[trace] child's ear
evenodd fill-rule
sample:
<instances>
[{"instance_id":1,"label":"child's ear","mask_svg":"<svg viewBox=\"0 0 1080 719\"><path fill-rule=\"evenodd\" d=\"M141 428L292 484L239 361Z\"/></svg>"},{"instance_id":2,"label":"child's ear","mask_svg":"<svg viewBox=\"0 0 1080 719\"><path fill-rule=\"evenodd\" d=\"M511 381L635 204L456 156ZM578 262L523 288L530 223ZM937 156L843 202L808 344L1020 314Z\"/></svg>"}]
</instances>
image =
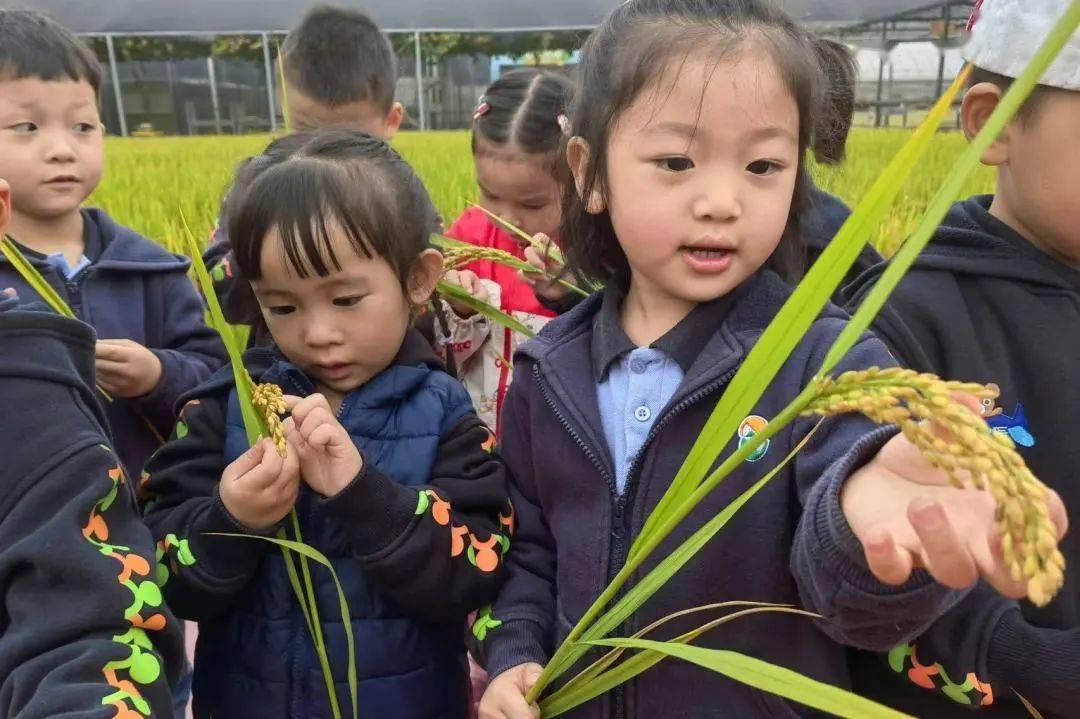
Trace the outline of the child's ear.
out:
<instances>
[{"instance_id":1,"label":"child's ear","mask_svg":"<svg viewBox=\"0 0 1080 719\"><path fill-rule=\"evenodd\" d=\"M973 85L966 93L962 103L961 116L964 132L970 142L982 129L999 104L1003 96L1002 90L996 84L986 82ZM1012 127L1011 123L999 137L983 154L981 158L982 163L989 166L999 166L1008 162L1009 150L1009 138Z\"/></svg>"},{"instance_id":2,"label":"child's ear","mask_svg":"<svg viewBox=\"0 0 1080 719\"><path fill-rule=\"evenodd\" d=\"M430 249L423 252L414 262L410 270L407 280L407 293L412 305L422 308L430 299L443 273L443 257L436 249Z\"/></svg>"},{"instance_id":3,"label":"child's ear","mask_svg":"<svg viewBox=\"0 0 1080 719\"><path fill-rule=\"evenodd\" d=\"M587 173L591 152L588 144L583 138L575 136L569 140L567 147L567 159L578 193L590 214L599 214L607 208L602 194L598 188L594 186L585 197L585 188L587 177Z\"/></svg>"},{"instance_id":4,"label":"child's ear","mask_svg":"<svg viewBox=\"0 0 1080 719\"><path fill-rule=\"evenodd\" d=\"M391 140L398 131L404 119L404 106L399 102L394 102L391 108L384 119L384 126L383 139L387 141Z\"/></svg>"},{"instance_id":5,"label":"child's ear","mask_svg":"<svg viewBox=\"0 0 1080 719\"><path fill-rule=\"evenodd\" d=\"M7 182L0 178L0 237L3 236L9 223L11 210L10 201L10 188Z\"/></svg>"}]
</instances>

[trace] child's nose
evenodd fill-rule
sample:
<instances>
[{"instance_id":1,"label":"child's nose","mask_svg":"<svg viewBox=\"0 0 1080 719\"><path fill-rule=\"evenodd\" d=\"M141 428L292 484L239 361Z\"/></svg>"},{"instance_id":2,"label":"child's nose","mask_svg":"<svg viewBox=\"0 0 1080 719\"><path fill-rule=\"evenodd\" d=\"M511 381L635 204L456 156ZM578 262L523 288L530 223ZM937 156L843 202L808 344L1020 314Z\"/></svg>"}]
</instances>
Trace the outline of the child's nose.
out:
<instances>
[{"instance_id":1,"label":"child's nose","mask_svg":"<svg viewBox=\"0 0 1080 719\"><path fill-rule=\"evenodd\" d=\"M304 340L307 345L313 347L322 347L338 343L341 337L341 333L336 323L326 316L312 316L304 324Z\"/></svg>"},{"instance_id":2,"label":"child's nose","mask_svg":"<svg viewBox=\"0 0 1080 719\"><path fill-rule=\"evenodd\" d=\"M741 214L741 203L737 187L737 183L730 178L724 178L704 183L700 192L693 200L692 209L695 218L704 221L729 221L738 218Z\"/></svg>"},{"instance_id":3,"label":"child's nose","mask_svg":"<svg viewBox=\"0 0 1080 719\"><path fill-rule=\"evenodd\" d=\"M59 132L47 133L46 140L46 160L50 162L70 162L75 160L77 156L73 145L70 139L65 133Z\"/></svg>"}]
</instances>

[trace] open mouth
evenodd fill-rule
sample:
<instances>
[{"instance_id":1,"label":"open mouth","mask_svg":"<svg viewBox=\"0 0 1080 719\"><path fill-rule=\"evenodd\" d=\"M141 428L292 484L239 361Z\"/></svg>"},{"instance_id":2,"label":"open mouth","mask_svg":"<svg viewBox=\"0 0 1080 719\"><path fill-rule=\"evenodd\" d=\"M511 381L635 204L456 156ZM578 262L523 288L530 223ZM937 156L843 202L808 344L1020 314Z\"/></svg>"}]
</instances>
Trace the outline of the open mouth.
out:
<instances>
[{"instance_id":1,"label":"open mouth","mask_svg":"<svg viewBox=\"0 0 1080 719\"><path fill-rule=\"evenodd\" d=\"M680 253L692 271L706 274L723 272L729 268L734 258L734 250L715 246L683 246Z\"/></svg>"}]
</instances>

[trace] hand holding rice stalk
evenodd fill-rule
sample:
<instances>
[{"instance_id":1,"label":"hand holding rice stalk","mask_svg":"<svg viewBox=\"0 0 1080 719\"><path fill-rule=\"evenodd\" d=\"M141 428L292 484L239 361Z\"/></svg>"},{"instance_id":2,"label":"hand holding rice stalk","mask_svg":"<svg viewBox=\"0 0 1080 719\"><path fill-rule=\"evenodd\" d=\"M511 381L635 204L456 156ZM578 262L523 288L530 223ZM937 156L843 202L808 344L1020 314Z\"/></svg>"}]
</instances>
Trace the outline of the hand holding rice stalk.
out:
<instances>
[{"instance_id":1,"label":"hand holding rice stalk","mask_svg":"<svg viewBox=\"0 0 1080 719\"><path fill-rule=\"evenodd\" d=\"M880 424L895 424L933 466L944 471L953 487L962 490L970 484L980 491L989 491L998 506L996 519L1006 565L1014 582L1026 582L1027 597L1037 606L1045 606L1063 585L1065 561L1058 547L1058 531L1048 512L1049 491L1027 468L1008 435L992 430L981 418L955 398L959 393L978 398L994 398L994 390L980 385L944 381L931 374L920 374L910 369L872 369L844 373L835 379L825 378L818 382L817 394L802 414L831 416L855 411Z\"/></svg>"},{"instance_id":2,"label":"hand holding rice stalk","mask_svg":"<svg viewBox=\"0 0 1080 719\"><path fill-rule=\"evenodd\" d=\"M923 156L966 79L964 71L867 194L757 342L714 410L675 478L632 545L626 563L557 649L526 698L533 703L596 644L642 650L629 660L598 673L579 675L540 703L545 716L556 716L622 683L666 656L678 656L763 690L845 717L897 717L898 713L866 702L855 695L807 680L794 672L734 652L687 647L681 642L648 642L642 639L605 639L675 575L774 476L775 470L753 485L629 588L623 588L661 543L726 476L785 426L805 412L826 412L864 408L880 421L899 421L917 447L930 451L928 461L960 478L977 476L999 501L998 524L1010 573L1027 581L1029 596L1036 602L1048 602L1061 584L1063 564L1043 503L1048 491L1032 477L1006 442L971 422L978 419L951 397L957 387L933 378L896 373L869 390L853 390L849 383L869 384L870 374L845 376L836 380L819 379L811 384L761 432L713 470L715 460L809 328L890 209L906 179ZM932 235L983 154L1006 127L1080 23L1080 0L1074 0L1023 73L1016 79L984 127L956 163L911 237L900 247L883 276L830 349L818 374L824 379L856 343ZM937 437L924 435L917 422L928 415L954 430L960 441L937 444Z\"/></svg>"},{"instance_id":3,"label":"hand holding rice stalk","mask_svg":"<svg viewBox=\"0 0 1080 719\"><path fill-rule=\"evenodd\" d=\"M179 214L185 234L186 246L200 288L208 305L210 325L220 334L229 356L249 446L253 446L263 437L270 437L283 458L288 451L281 419L286 410L282 389L276 385L267 383L255 385L243 362L243 343L224 318L210 274L202 259L201 250L181 210ZM311 559L329 570L336 586L348 651L347 674L353 717L358 717L358 697L354 642L349 609L341 584L331 563L323 554L303 542L298 516L293 508L288 515L295 539L289 539L283 527L275 538L244 534L223 534L240 539L254 539L276 544L282 551L289 580L313 641L320 664L333 716L340 719L341 715L322 630L314 589L307 560ZM299 575L292 555L293 551L300 556Z\"/></svg>"}]
</instances>

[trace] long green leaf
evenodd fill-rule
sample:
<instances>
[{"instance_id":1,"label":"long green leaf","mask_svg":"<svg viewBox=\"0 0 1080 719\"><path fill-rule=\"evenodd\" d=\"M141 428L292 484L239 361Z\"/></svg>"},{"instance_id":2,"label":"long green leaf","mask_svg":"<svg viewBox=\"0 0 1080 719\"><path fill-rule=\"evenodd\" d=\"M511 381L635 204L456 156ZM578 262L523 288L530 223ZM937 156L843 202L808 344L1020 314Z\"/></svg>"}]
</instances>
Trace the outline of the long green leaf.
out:
<instances>
[{"instance_id":1,"label":"long green leaf","mask_svg":"<svg viewBox=\"0 0 1080 719\"><path fill-rule=\"evenodd\" d=\"M661 588L727 524L733 516L781 471L812 438L820 426L820 421L791 451L784 459L701 527L624 594L618 602L589 625L580 634L562 645L545 668L554 679L564 673L588 650L584 640L601 638L617 627ZM747 443L725 465L727 472L737 466L790 419L798 416L798 409L791 408L785 414L774 419L763 432ZM628 562L619 574L635 571ZM531 699L540 697L538 692Z\"/></svg>"},{"instance_id":2,"label":"long green leaf","mask_svg":"<svg viewBox=\"0 0 1080 719\"><path fill-rule=\"evenodd\" d=\"M488 217L510 233L515 235L521 239L530 246L534 246L534 238L510 222L480 205L474 203L472 206L482 212ZM547 252L549 257L559 264L565 266L566 262L565 257L559 248L552 243L548 247Z\"/></svg>"},{"instance_id":3,"label":"long green leaf","mask_svg":"<svg viewBox=\"0 0 1080 719\"><path fill-rule=\"evenodd\" d=\"M826 356L820 373L825 374L831 371L868 328L900 281L937 230L938 225L960 193L968 176L979 165L982 155L996 140L1014 117L1052 63L1080 25L1080 0L1074 0L1021 75L1014 81L989 119L955 164L947 179L933 199L915 231L894 256L874 288L870 292Z\"/></svg>"},{"instance_id":4,"label":"long green leaf","mask_svg":"<svg viewBox=\"0 0 1080 719\"><path fill-rule=\"evenodd\" d=\"M1036 709L1033 704L1022 695L1014 690L1013 690L1025 709L1033 719L1043 719L1043 715Z\"/></svg>"},{"instance_id":5,"label":"long green leaf","mask_svg":"<svg viewBox=\"0 0 1080 719\"><path fill-rule=\"evenodd\" d=\"M0 240L0 251L8 260L23 278L46 303L53 311L62 316L72 319L76 318L75 313L55 289L25 257L14 242L9 237L3 236ZM111 403L114 399L98 384L95 388L102 397ZM152 424L144 418L146 424L158 440L163 444L163 439Z\"/></svg>"},{"instance_id":6,"label":"long green leaf","mask_svg":"<svg viewBox=\"0 0 1080 719\"><path fill-rule=\"evenodd\" d=\"M261 436L267 435L265 424L252 405L251 401L253 388L246 368L243 363L244 347L238 345L236 336L232 332L222 310L210 275L202 259L202 249L196 239L181 208L179 213L188 255L192 263L198 283L206 301L212 326L217 330L227 351L234 374L239 403L249 445L254 446Z\"/></svg>"},{"instance_id":7,"label":"long green leaf","mask_svg":"<svg viewBox=\"0 0 1080 719\"><path fill-rule=\"evenodd\" d=\"M233 533L218 533L214 535L246 539L255 539L272 543L323 565L330 573L334 581L339 601L347 643L348 655L348 678L354 719L358 718L357 687L355 656L355 644L346 597L337 575L331 563L322 553L306 544L285 539ZM337 705L336 692L333 691L332 680L328 678L329 695L335 715L339 716Z\"/></svg>"},{"instance_id":8,"label":"long green leaf","mask_svg":"<svg viewBox=\"0 0 1080 719\"><path fill-rule=\"evenodd\" d=\"M11 239L3 236L0 240L0 250L17 271L54 312L68 318L75 318L75 314L55 289L25 257Z\"/></svg>"},{"instance_id":9,"label":"long green leaf","mask_svg":"<svg viewBox=\"0 0 1080 719\"><path fill-rule=\"evenodd\" d=\"M535 333L519 320L487 303L475 298L465 290L459 286L440 281L437 286L438 293L444 297L450 298L465 305L496 323L530 338L534 337Z\"/></svg>"},{"instance_id":10,"label":"long green leaf","mask_svg":"<svg viewBox=\"0 0 1080 719\"><path fill-rule=\"evenodd\" d=\"M540 703L542 716L548 719L566 712L634 678L666 658L665 654L645 649L637 653L608 671L585 673L576 677ZM718 627L746 616L763 613L779 613L794 614L810 618L819 618L819 615L789 606L764 604L724 615L670 641L685 644ZM610 665L626 648L615 648L604 657ZM657 624L702 608L696 608L670 615ZM631 638L640 639L645 632L638 632ZM756 604L748 602L732 602L731 604ZM602 664L598 661L594 667Z\"/></svg>"},{"instance_id":11,"label":"long green leaf","mask_svg":"<svg viewBox=\"0 0 1080 719\"><path fill-rule=\"evenodd\" d=\"M907 715L828 684L811 679L793 671L734 651L702 648L674 642L662 642L640 639L609 639L593 641L594 645L652 650L693 663L753 687L847 719L913 719Z\"/></svg>"},{"instance_id":12,"label":"long green leaf","mask_svg":"<svg viewBox=\"0 0 1080 719\"><path fill-rule=\"evenodd\" d=\"M720 450L735 433L740 422L752 409L788 357L838 288L876 228L884 218L916 165L929 149L935 135L965 81L966 73L962 73L939 101L923 123L888 166L850 216L757 342L722 396L671 485L647 520L631 551L633 556L668 513L685 502L690 493L699 485Z\"/></svg>"}]
</instances>

